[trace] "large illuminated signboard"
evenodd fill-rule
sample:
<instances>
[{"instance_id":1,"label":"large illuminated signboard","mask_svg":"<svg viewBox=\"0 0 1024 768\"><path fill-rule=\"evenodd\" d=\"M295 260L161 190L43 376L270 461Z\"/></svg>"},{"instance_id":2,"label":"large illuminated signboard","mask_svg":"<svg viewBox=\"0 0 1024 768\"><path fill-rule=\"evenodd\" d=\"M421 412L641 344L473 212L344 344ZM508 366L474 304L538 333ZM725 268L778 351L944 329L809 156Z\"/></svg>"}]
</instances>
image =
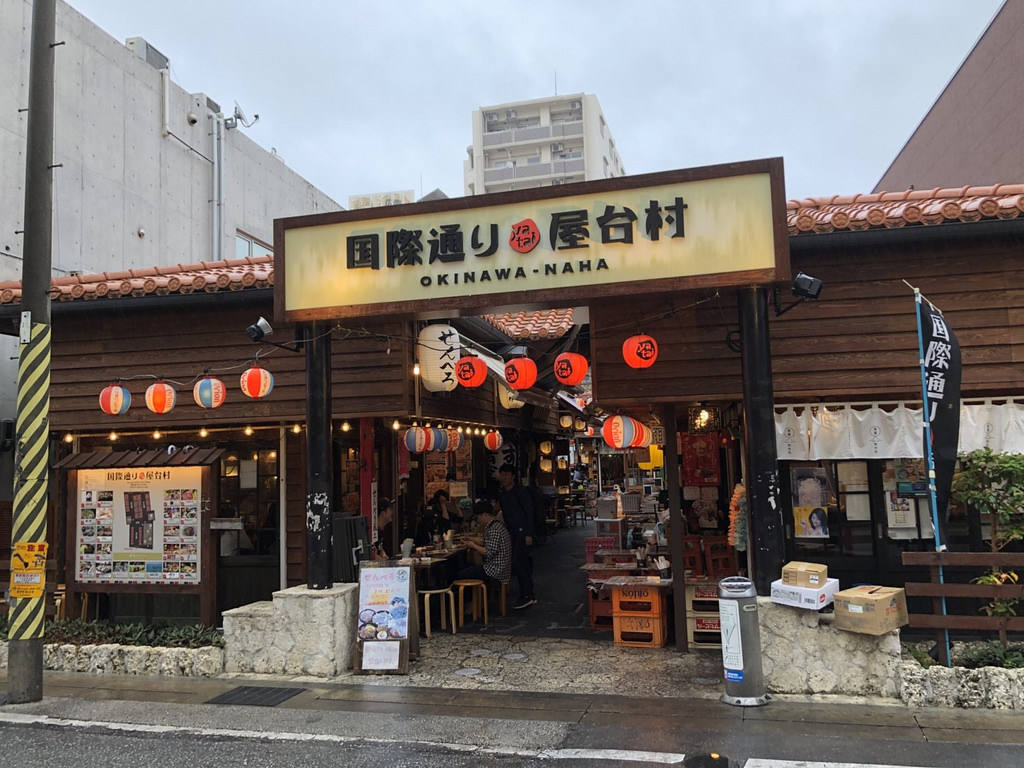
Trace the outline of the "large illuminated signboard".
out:
<instances>
[{"instance_id":1,"label":"large illuminated signboard","mask_svg":"<svg viewBox=\"0 0 1024 768\"><path fill-rule=\"evenodd\" d=\"M275 225L275 310L277 319L295 321L387 314L442 313L513 304L571 305L595 298L774 282L790 277L781 158L499 194L276 220Z\"/></svg>"}]
</instances>

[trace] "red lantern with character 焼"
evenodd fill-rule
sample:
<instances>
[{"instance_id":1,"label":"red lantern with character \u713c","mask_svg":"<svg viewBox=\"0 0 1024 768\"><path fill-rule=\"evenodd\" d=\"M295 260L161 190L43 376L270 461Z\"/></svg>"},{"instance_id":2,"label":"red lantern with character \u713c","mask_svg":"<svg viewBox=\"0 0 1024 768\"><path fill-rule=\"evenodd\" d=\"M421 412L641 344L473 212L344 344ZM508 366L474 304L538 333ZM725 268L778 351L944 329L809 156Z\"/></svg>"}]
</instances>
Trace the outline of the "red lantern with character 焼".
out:
<instances>
[{"instance_id":1,"label":"red lantern with character \u713c","mask_svg":"<svg viewBox=\"0 0 1024 768\"><path fill-rule=\"evenodd\" d=\"M456 378L460 385L469 388L475 388L481 386L486 379L487 373L487 367L485 361L479 357L467 355L460 358L456 364Z\"/></svg>"},{"instance_id":2,"label":"red lantern with character \u713c","mask_svg":"<svg viewBox=\"0 0 1024 768\"><path fill-rule=\"evenodd\" d=\"M557 380L561 383L570 386L574 386L580 384L586 376L588 369L588 362L582 354L567 352L557 356L554 363L554 373Z\"/></svg>"},{"instance_id":3,"label":"red lantern with character \u713c","mask_svg":"<svg viewBox=\"0 0 1024 768\"><path fill-rule=\"evenodd\" d=\"M505 368L505 377L507 382L513 389L520 390L525 390L530 388L536 383L537 377L537 370L536 363L531 359L527 357L517 357L507 362Z\"/></svg>"},{"instance_id":4,"label":"red lantern with character \u713c","mask_svg":"<svg viewBox=\"0 0 1024 768\"><path fill-rule=\"evenodd\" d=\"M633 368L640 369L647 368L653 365L658 356L658 344L653 337L643 334L639 334L629 338L623 343L622 352L623 358L627 365Z\"/></svg>"},{"instance_id":5,"label":"red lantern with character \u713c","mask_svg":"<svg viewBox=\"0 0 1024 768\"><path fill-rule=\"evenodd\" d=\"M489 451L494 452L498 451L501 447L503 443L503 439L502 434L498 431L488 431L483 438L484 445Z\"/></svg>"},{"instance_id":6,"label":"red lantern with character \u713c","mask_svg":"<svg viewBox=\"0 0 1024 768\"><path fill-rule=\"evenodd\" d=\"M152 412L159 414L164 414L170 412L174 407L176 400L176 392L174 388L162 381L158 381L148 387L145 394L146 407Z\"/></svg>"},{"instance_id":7,"label":"red lantern with character \u713c","mask_svg":"<svg viewBox=\"0 0 1024 768\"><path fill-rule=\"evenodd\" d=\"M122 415L129 409L131 402L131 395L128 389L117 383L114 383L104 388L99 395L99 402L101 410L108 415Z\"/></svg>"},{"instance_id":8,"label":"red lantern with character \u713c","mask_svg":"<svg viewBox=\"0 0 1024 768\"><path fill-rule=\"evenodd\" d=\"M265 397L273 390L274 382L274 377L269 371L256 364L254 364L243 373L240 378L240 388L244 395L254 399L259 399Z\"/></svg>"}]
</instances>

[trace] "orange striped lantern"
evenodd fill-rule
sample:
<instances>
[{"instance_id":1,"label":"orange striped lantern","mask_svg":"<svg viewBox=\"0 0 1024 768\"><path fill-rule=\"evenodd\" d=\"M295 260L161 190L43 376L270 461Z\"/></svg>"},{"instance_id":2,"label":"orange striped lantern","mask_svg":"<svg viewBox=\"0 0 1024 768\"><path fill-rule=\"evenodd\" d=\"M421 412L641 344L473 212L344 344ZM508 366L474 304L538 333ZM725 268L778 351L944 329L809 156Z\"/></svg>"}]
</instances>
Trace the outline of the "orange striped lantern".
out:
<instances>
[{"instance_id":1,"label":"orange striped lantern","mask_svg":"<svg viewBox=\"0 0 1024 768\"><path fill-rule=\"evenodd\" d=\"M243 394L254 399L260 399L268 395L272 392L274 385L274 376L267 370L258 365L253 365L244 372L240 378L240 387Z\"/></svg>"},{"instance_id":2,"label":"orange striped lantern","mask_svg":"<svg viewBox=\"0 0 1024 768\"><path fill-rule=\"evenodd\" d=\"M199 407L207 409L214 409L219 407L225 402L226 396L226 388L222 380L211 376L207 376L200 380L194 385L193 392L194 400Z\"/></svg>"},{"instance_id":3,"label":"orange striped lantern","mask_svg":"<svg viewBox=\"0 0 1024 768\"><path fill-rule=\"evenodd\" d=\"M406 432L404 438L405 447L411 453L421 453L427 450L427 430L419 426L412 426Z\"/></svg>"},{"instance_id":4,"label":"orange striped lantern","mask_svg":"<svg viewBox=\"0 0 1024 768\"><path fill-rule=\"evenodd\" d=\"M503 438L501 433L497 431L490 431L484 435L483 442L485 447L490 451L495 452L499 450L503 443Z\"/></svg>"},{"instance_id":5,"label":"orange striped lantern","mask_svg":"<svg viewBox=\"0 0 1024 768\"><path fill-rule=\"evenodd\" d=\"M447 429L448 437L448 452L457 452L463 443L463 435L455 429Z\"/></svg>"},{"instance_id":6,"label":"orange striped lantern","mask_svg":"<svg viewBox=\"0 0 1024 768\"><path fill-rule=\"evenodd\" d=\"M129 409L131 402L131 395L128 389L116 383L114 383L104 388L99 395L99 404L102 411L109 415L122 415Z\"/></svg>"},{"instance_id":7,"label":"orange striped lantern","mask_svg":"<svg viewBox=\"0 0 1024 768\"><path fill-rule=\"evenodd\" d=\"M623 344L622 351L623 359L630 368L643 369L652 366L658 357L658 344L653 337L643 334L638 334L627 339Z\"/></svg>"},{"instance_id":8,"label":"orange striped lantern","mask_svg":"<svg viewBox=\"0 0 1024 768\"><path fill-rule=\"evenodd\" d=\"M462 387L473 388L481 386L486 379L487 373L487 367L485 361L479 357L466 355L460 358L456 365L456 378Z\"/></svg>"},{"instance_id":9,"label":"orange striped lantern","mask_svg":"<svg viewBox=\"0 0 1024 768\"><path fill-rule=\"evenodd\" d=\"M527 357L520 357L511 359L505 366L505 379L511 387L517 390L525 390L530 388L536 383L537 377L537 370L536 363L531 359Z\"/></svg>"},{"instance_id":10,"label":"orange striped lantern","mask_svg":"<svg viewBox=\"0 0 1024 768\"><path fill-rule=\"evenodd\" d=\"M570 386L574 386L580 384L586 376L588 369L587 359L581 354L569 352L558 355L554 362L554 375L560 383Z\"/></svg>"},{"instance_id":11,"label":"orange striped lantern","mask_svg":"<svg viewBox=\"0 0 1024 768\"><path fill-rule=\"evenodd\" d=\"M634 440L642 429L643 425L632 417L617 415L606 419L601 430L604 441L612 448L619 449L631 447Z\"/></svg>"},{"instance_id":12,"label":"orange striped lantern","mask_svg":"<svg viewBox=\"0 0 1024 768\"><path fill-rule=\"evenodd\" d=\"M164 414L169 412L174 408L176 400L176 392L173 387L162 381L157 381L148 387L145 394L146 407L152 412L159 414Z\"/></svg>"}]
</instances>

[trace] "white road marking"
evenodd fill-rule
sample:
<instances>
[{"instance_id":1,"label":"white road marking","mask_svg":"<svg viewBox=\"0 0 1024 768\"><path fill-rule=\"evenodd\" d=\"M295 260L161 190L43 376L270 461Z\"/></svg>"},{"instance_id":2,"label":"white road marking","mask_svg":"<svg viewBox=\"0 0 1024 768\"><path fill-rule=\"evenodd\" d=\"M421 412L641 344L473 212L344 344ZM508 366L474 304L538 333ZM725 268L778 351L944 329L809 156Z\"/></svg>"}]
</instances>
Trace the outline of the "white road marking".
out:
<instances>
[{"instance_id":1,"label":"white road marking","mask_svg":"<svg viewBox=\"0 0 1024 768\"><path fill-rule=\"evenodd\" d=\"M796 761L753 758L745 762L743 768L894 768L890 765L850 763L843 763L812 761ZM905 768L916 768L911 765Z\"/></svg>"}]
</instances>

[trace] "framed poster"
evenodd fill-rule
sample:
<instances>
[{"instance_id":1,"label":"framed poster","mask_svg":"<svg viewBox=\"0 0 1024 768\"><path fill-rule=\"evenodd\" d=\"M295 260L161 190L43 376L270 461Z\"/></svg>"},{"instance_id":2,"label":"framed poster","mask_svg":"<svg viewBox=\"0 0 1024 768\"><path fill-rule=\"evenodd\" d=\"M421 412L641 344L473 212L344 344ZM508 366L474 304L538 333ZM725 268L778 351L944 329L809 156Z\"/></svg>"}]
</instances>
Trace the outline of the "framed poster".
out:
<instances>
[{"instance_id":1,"label":"framed poster","mask_svg":"<svg viewBox=\"0 0 1024 768\"><path fill-rule=\"evenodd\" d=\"M129 469L96 469L79 471L75 537L75 578L79 583L114 584L198 584L200 580L201 546L200 495L202 467L191 466Z\"/></svg>"}]
</instances>

